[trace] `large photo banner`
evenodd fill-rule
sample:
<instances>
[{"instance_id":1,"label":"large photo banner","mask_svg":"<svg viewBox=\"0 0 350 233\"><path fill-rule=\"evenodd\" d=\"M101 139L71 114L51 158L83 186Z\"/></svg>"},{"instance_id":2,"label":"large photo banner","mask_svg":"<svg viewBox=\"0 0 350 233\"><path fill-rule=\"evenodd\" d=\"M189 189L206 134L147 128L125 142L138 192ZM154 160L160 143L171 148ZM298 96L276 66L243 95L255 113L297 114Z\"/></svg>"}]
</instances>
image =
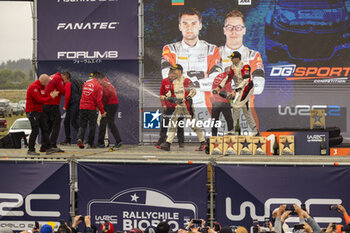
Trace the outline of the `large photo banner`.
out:
<instances>
[{"instance_id":1,"label":"large photo banner","mask_svg":"<svg viewBox=\"0 0 350 233\"><path fill-rule=\"evenodd\" d=\"M347 167L312 167L302 166L298 167L286 166L250 166L218 165L216 168L216 190L217 194L216 203L216 212L217 220L223 225L243 225L247 227L252 226L253 219L257 220L262 224L266 218L271 218L273 210L283 204L305 204L306 208L318 223L323 227L327 227L330 222L345 225L342 214L335 210L330 210L329 205L342 204L346 209L350 208L350 202L349 200L350 190L345 188L350 178L350 169ZM298 224L299 220L298 216L292 216L286 220L291 225Z\"/></svg>"},{"instance_id":2,"label":"large photo banner","mask_svg":"<svg viewBox=\"0 0 350 233\"><path fill-rule=\"evenodd\" d=\"M55 0L37 0L38 34L38 60L69 60L100 59L104 60L127 59L137 59L138 53L138 0L115 0L77 1Z\"/></svg>"},{"instance_id":3,"label":"large photo banner","mask_svg":"<svg viewBox=\"0 0 350 233\"><path fill-rule=\"evenodd\" d=\"M184 228L187 223L192 219L206 219L207 207L206 165L173 165L151 164L108 164L78 163L78 188L79 186L78 198L79 214L90 215L93 223L99 228L102 223L106 220L113 224L115 231L128 231L134 228L139 228L143 230L150 226L155 226L162 221L166 221L170 224L172 231L176 231L180 228Z\"/></svg>"},{"instance_id":4,"label":"large photo banner","mask_svg":"<svg viewBox=\"0 0 350 233\"><path fill-rule=\"evenodd\" d=\"M42 225L50 221L55 221L57 228L61 219L63 219L69 223L70 199L69 174L69 166L65 163L45 163L3 162L0 165L0 175L1 179L0 194L0 229L8 227L15 231L32 230L36 220Z\"/></svg>"},{"instance_id":5,"label":"large photo banner","mask_svg":"<svg viewBox=\"0 0 350 233\"><path fill-rule=\"evenodd\" d=\"M250 65L254 91L247 106L251 111L251 115L241 112L240 119L241 130L245 133L251 132L252 118L258 130L262 131L278 127L309 127L310 109L325 109L327 126L340 126L343 135L349 136L349 104L347 100L350 96L349 65L350 33L349 0L309 0L305 1L287 0L266 1L262 0L243 1L239 0L196 0L186 1L182 4L174 4L175 1L145 0L145 86L154 93L159 94L162 80L168 77L169 67L177 63L183 66L185 76L191 80L197 92L193 100L196 120L206 122L213 114L213 110L217 105L217 99L211 93L213 79L231 65L231 60L227 57L234 51L240 51L243 62ZM158 98L146 92L144 106L162 113L161 103ZM144 140L151 135L156 135L159 130L144 124ZM208 123L202 127L207 136L211 135L212 124ZM219 127L219 134L227 130L226 121L222 118L222 123ZM201 14L188 13L193 8Z\"/></svg>"}]
</instances>

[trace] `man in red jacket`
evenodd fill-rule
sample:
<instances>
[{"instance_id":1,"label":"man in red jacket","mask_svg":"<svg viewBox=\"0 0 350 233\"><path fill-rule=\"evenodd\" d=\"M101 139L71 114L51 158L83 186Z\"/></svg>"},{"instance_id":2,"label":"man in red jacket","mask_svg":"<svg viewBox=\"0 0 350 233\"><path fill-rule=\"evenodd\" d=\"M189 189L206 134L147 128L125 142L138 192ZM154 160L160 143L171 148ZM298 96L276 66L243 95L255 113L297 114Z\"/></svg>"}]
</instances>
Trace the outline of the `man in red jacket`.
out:
<instances>
[{"instance_id":1,"label":"man in red jacket","mask_svg":"<svg viewBox=\"0 0 350 233\"><path fill-rule=\"evenodd\" d=\"M51 79L49 83L45 88L46 95L55 90L59 91L59 95L55 98L45 103L43 107L44 118L47 122L48 126L49 140L49 145L46 145L41 148L41 151L45 151L48 148L58 148L58 152L65 152L57 147L57 140L59 135L61 119L61 115L59 107L61 100L61 96L65 94L64 84L68 82L69 78L65 71L63 76L59 71L53 75L49 78Z\"/></svg>"},{"instance_id":2,"label":"man in red jacket","mask_svg":"<svg viewBox=\"0 0 350 233\"><path fill-rule=\"evenodd\" d=\"M39 155L39 153L35 152L35 142L37 137L39 133L39 127L42 133L42 144L47 145L49 140L48 136L47 127L46 121L42 121L43 112L42 114L43 108L44 103L53 99L58 96L59 92L55 91L50 92L49 96L46 96L44 90L45 86L50 82L50 78L47 74L42 74L39 79L34 82L28 87L26 97L26 113L31 125L32 130L29 139L28 147L29 147L27 154L30 155Z\"/></svg>"},{"instance_id":3,"label":"man in red jacket","mask_svg":"<svg viewBox=\"0 0 350 233\"><path fill-rule=\"evenodd\" d=\"M63 77L65 73L68 78L69 76L69 80L65 85L65 101L63 109L64 110L66 111L64 122L65 136L65 140L59 144L64 145L70 145L71 143L71 127L72 125L77 135L79 128L79 122L78 124L79 116L79 107L81 95L81 91L83 83L83 81L76 78L77 79L71 79L71 76L69 72L63 72L62 75Z\"/></svg>"},{"instance_id":4,"label":"man in red jacket","mask_svg":"<svg viewBox=\"0 0 350 233\"><path fill-rule=\"evenodd\" d=\"M89 122L88 148L95 148L94 142L95 138L95 134L97 121L97 113L96 109L98 108L101 113L102 117L106 117L106 113L103 108L102 100L103 92L103 88L101 85L104 77L101 73L97 71L93 71L92 74L93 79L86 81L83 86L82 94L80 102L80 119L78 136L78 140L77 145L78 143L79 148L84 149L84 142L85 130Z\"/></svg>"},{"instance_id":5,"label":"man in red jacket","mask_svg":"<svg viewBox=\"0 0 350 233\"><path fill-rule=\"evenodd\" d=\"M161 144L165 143L167 134L167 127L163 127L169 125L169 121L175 109L176 105L175 103L171 103L165 100L161 100L161 104L163 109L163 116L160 133L160 137L155 145L157 148L161 148ZM164 96L171 90L173 81L176 79L176 76L173 69L170 69L169 72L168 78L163 79L161 84L160 91L160 97ZM184 147L184 128L182 127L177 127L177 135L180 149ZM179 121L184 120L182 116L179 120ZM172 97L175 97L175 94L173 94Z\"/></svg>"},{"instance_id":6,"label":"man in red jacket","mask_svg":"<svg viewBox=\"0 0 350 233\"><path fill-rule=\"evenodd\" d=\"M122 142L118 129L115 124L115 116L118 109L119 101L118 101L116 89L114 87L106 77L105 76L101 84L103 88L103 95L102 99L103 107L106 112L106 117L102 118L100 122L99 130L98 143L98 147L102 148L105 146L104 141L106 130L107 123L115 139L115 147L118 148L122 146Z\"/></svg>"}]
</instances>

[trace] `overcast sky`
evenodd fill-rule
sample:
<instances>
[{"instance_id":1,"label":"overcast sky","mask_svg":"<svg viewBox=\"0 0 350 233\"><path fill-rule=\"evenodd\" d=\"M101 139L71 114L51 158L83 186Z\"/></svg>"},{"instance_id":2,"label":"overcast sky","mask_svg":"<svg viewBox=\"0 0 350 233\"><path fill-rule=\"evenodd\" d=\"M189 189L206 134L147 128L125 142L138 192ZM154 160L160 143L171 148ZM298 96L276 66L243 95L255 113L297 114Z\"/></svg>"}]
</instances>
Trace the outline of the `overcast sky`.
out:
<instances>
[{"instance_id":1,"label":"overcast sky","mask_svg":"<svg viewBox=\"0 0 350 233\"><path fill-rule=\"evenodd\" d=\"M0 1L0 62L11 60L17 60L21 58L32 58L33 45L32 44L33 32L31 6L31 2L26 2Z\"/></svg>"}]
</instances>

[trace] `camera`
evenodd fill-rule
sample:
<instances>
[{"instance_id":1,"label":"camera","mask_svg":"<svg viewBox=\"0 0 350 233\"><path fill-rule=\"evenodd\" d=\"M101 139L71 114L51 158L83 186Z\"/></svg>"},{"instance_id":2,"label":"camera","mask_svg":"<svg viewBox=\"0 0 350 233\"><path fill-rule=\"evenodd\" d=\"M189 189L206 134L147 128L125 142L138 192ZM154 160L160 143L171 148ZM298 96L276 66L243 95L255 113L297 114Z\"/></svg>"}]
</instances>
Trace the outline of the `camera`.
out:
<instances>
[{"instance_id":1,"label":"camera","mask_svg":"<svg viewBox=\"0 0 350 233\"><path fill-rule=\"evenodd\" d=\"M333 231L336 230L336 224L334 223L332 223L332 229Z\"/></svg>"},{"instance_id":2,"label":"camera","mask_svg":"<svg viewBox=\"0 0 350 233\"><path fill-rule=\"evenodd\" d=\"M39 222L37 221L35 221L34 228L36 230L40 229L39 228Z\"/></svg>"},{"instance_id":3,"label":"camera","mask_svg":"<svg viewBox=\"0 0 350 233\"><path fill-rule=\"evenodd\" d=\"M294 225L294 230L299 230L304 229L304 224L298 224Z\"/></svg>"},{"instance_id":4,"label":"camera","mask_svg":"<svg viewBox=\"0 0 350 233\"><path fill-rule=\"evenodd\" d=\"M341 228L342 233L343 232L349 233L350 231L350 225L347 225Z\"/></svg>"},{"instance_id":5,"label":"camera","mask_svg":"<svg viewBox=\"0 0 350 233\"><path fill-rule=\"evenodd\" d=\"M270 224L268 223L270 223L270 219L267 217L265 217L263 225L263 227L269 228Z\"/></svg>"},{"instance_id":6,"label":"camera","mask_svg":"<svg viewBox=\"0 0 350 233\"><path fill-rule=\"evenodd\" d=\"M289 214L293 215L297 215L297 213L296 213L293 205L287 205L285 210L287 211L291 211L291 213Z\"/></svg>"},{"instance_id":7,"label":"camera","mask_svg":"<svg viewBox=\"0 0 350 233\"><path fill-rule=\"evenodd\" d=\"M219 222L214 222L214 230L215 232L219 232L221 230L221 226Z\"/></svg>"},{"instance_id":8,"label":"camera","mask_svg":"<svg viewBox=\"0 0 350 233\"><path fill-rule=\"evenodd\" d=\"M253 219L253 233L258 233L259 231L258 225L259 223L257 219Z\"/></svg>"},{"instance_id":9,"label":"camera","mask_svg":"<svg viewBox=\"0 0 350 233\"><path fill-rule=\"evenodd\" d=\"M329 210L333 210L338 211L339 210L338 205L330 205L329 208Z\"/></svg>"},{"instance_id":10,"label":"camera","mask_svg":"<svg viewBox=\"0 0 350 233\"><path fill-rule=\"evenodd\" d=\"M110 226L109 225L109 221L107 220L105 220L105 230L107 230L108 231Z\"/></svg>"},{"instance_id":11,"label":"camera","mask_svg":"<svg viewBox=\"0 0 350 233\"><path fill-rule=\"evenodd\" d=\"M84 222L84 218L85 219L83 215L81 215L79 219L79 221L80 221Z\"/></svg>"},{"instance_id":12,"label":"camera","mask_svg":"<svg viewBox=\"0 0 350 233\"><path fill-rule=\"evenodd\" d=\"M306 211L306 206L303 202L303 204L301 204L301 209L305 211Z\"/></svg>"},{"instance_id":13,"label":"camera","mask_svg":"<svg viewBox=\"0 0 350 233\"><path fill-rule=\"evenodd\" d=\"M192 222L194 224L201 224L202 222L202 220L198 219L193 219Z\"/></svg>"}]
</instances>

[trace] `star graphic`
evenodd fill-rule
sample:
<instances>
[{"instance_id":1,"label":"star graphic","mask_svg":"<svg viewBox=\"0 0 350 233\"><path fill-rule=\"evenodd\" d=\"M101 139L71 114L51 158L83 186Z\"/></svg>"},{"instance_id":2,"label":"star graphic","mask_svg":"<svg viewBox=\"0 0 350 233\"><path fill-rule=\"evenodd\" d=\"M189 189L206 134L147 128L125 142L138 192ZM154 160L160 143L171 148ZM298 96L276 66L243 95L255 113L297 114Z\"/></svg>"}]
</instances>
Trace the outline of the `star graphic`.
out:
<instances>
[{"instance_id":1,"label":"star graphic","mask_svg":"<svg viewBox=\"0 0 350 233\"><path fill-rule=\"evenodd\" d=\"M258 143L255 143L255 144L257 147L257 149L261 148L262 150L262 145L266 144L264 143L262 143L259 139Z\"/></svg>"},{"instance_id":2,"label":"star graphic","mask_svg":"<svg viewBox=\"0 0 350 233\"><path fill-rule=\"evenodd\" d=\"M160 116L161 116L161 112L160 114L159 110L158 108L156 113L152 113L153 118L152 118L151 122L152 122Z\"/></svg>"},{"instance_id":3,"label":"star graphic","mask_svg":"<svg viewBox=\"0 0 350 233\"><path fill-rule=\"evenodd\" d=\"M230 140L227 144L229 149L230 148L234 148L232 147L237 143L231 140L233 139L231 137Z\"/></svg>"},{"instance_id":4,"label":"star graphic","mask_svg":"<svg viewBox=\"0 0 350 233\"><path fill-rule=\"evenodd\" d=\"M313 117L315 121L315 123L320 122L321 124L321 121L320 121L322 117L323 116L320 116L316 113L315 117L314 115Z\"/></svg>"},{"instance_id":5,"label":"star graphic","mask_svg":"<svg viewBox=\"0 0 350 233\"><path fill-rule=\"evenodd\" d=\"M252 143L248 143L246 139L245 138L244 142L241 143L243 147L242 148L242 149L246 148L249 149L248 146Z\"/></svg>"},{"instance_id":6,"label":"star graphic","mask_svg":"<svg viewBox=\"0 0 350 233\"><path fill-rule=\"evenodd\" d=\"M290 146L292 143L287 141L289 140L286 138L286 141L281 143L284 145L284 149L287 148L291 149L290 148Z\"/></svg>"},{"instance_id":7,"label":"star graphic","mask_svg":"<svg viewBox=\"0 0 350 233\"><path fill-rule=\"evenodd\" d=\"M214 144L214 148L213 149L217 148L219 145L216 141L215 143L212 144Z\"/></svg>"},{"instance_id":8,"label":"star graphic","mask_svg":"<svg viewBox=\"0 0 350 233\"><path fill-rule=\"evenodd\" d=\"M133 202L133 201L137 202L138 198L139 198L136 194L135 192L133 195L130 195L131 199L131 202Z\"/></svg>"}]
</instances>

